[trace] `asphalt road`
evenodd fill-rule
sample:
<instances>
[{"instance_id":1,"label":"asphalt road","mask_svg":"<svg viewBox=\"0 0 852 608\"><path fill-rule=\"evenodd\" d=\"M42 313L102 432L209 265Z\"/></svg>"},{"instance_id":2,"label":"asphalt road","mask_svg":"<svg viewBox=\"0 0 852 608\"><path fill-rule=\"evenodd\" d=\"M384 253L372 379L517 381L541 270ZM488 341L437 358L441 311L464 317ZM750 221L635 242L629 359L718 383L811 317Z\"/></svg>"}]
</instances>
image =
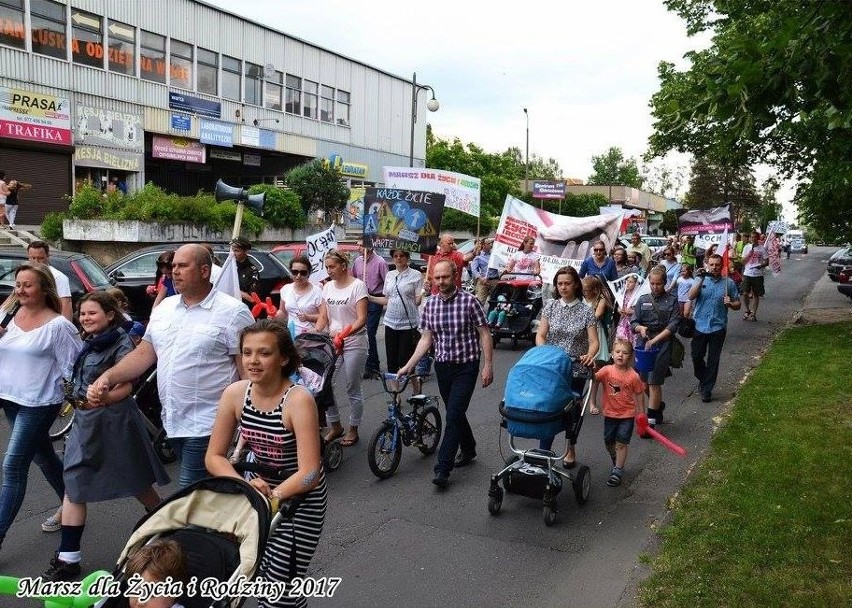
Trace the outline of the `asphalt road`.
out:
<instances>
[{"instance_id":1,"label":"asphalt road","mask_svg":"<svg viewBox=\"0 0 852 608\"><path fill-rule=\"evenodd\" d=\"M334 598L312 600L312 606L372 607L378 604L416 607L459 606L632 606L636 581L643 575L638 556L653 549L656 528L667 520L667 498L676 493L705 450L720 415L745 375L755 366L776 332L788 323L818 279L824 275L825 261L834 249L813 247L809 255L794 255L778 278L766 278L767 296L761 303L758 323L745 323L739 314L732 313L714 402L704 405L695 391L690 361L665 384L666 421L659 430L688 449L687 458L676 457L652 441L633 439L623 486L611 489L604 484L611 465L602 440L602 418L588 415L579 438L578 460L591 468L591 493L588 503L580 508L568 486L560 495L558 524L545 528L540 501L506 494L500 516L490 516L486 510L489 476L501 467L498 403L502 397L507 372L522 352L502 343L495 354L495 383L487 389L477 389L469 411L478 444L476 463L452 473L450 487L441 493L431 484L433 457L423 458L415 448L404 448L400 469L393 478L381 482L371 475L366 462L367 441L386 413L385 398L378 381L365 381L366 409L359 445L346 449L341 469L329 475L330 501L324 533L309 574L343 578ZM0 574L34 577L43 571L59 542L59 534L43 534L38 524L59 504L36 466L32 467L25 503L0 552ZM83 570L110 569L143 508L127 499L89 506L89 520L83 542ZM36 602L2 597L0 607L35 606ZM0 421L0 443L8 442L8 422ZM839 307L848 305L848 299L831 289ZM429 381L423 392L437 392L436 382Z\"/></svg>"}]
</instances>

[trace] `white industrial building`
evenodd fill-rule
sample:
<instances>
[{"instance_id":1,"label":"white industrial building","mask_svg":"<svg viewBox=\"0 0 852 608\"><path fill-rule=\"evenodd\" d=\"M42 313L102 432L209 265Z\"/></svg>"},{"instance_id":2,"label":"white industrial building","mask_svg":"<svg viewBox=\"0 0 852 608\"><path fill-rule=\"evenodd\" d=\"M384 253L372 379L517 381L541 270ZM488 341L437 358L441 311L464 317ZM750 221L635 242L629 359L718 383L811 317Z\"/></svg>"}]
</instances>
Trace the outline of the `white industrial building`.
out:
<instances>
[{"instance_id":1,"label":"white industrial building","mask_svg":"<svg viewBox=\"0 0 852 608\"><path fill-rule=\"evenodd\" d=\"M211 189L218 178L235 185L279 181L287 170L309 159L322 158L336 164L352 185L380 183L382 166L408 165L413 131L414 164L422 167L425 154L425 120L421 119L412 132L412 80L402 78L196 0L0 0L0 167L8 176L33 185L19 211L19 223L38 223L46 212L67 209L66 196L84 179L99 185L116 176L133 190L150 181L180 195ZM426 96L419 96L417 110L422 118L426 110Z\"/></svg>"}]
</instances>

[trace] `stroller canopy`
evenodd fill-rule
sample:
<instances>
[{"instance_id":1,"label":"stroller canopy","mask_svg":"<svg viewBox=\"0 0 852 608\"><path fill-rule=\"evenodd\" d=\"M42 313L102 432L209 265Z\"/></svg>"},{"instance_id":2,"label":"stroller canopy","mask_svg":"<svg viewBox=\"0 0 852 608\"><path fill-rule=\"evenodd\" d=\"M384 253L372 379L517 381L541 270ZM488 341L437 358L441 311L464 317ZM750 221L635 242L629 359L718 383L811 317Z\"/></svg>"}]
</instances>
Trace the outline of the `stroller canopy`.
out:
<instances>
[{"instance_id":1,"label":"stroller canopy","mask_svg":"<svg viewBox=\"0 0 852 608\"><path fill-rule=\"evenodd\" d=\"M572 361L569 355L560 347L548 345L534 347L527 351L509 371L507 379L504 398L505 406L509 408L545 414L559 412L578 395L572 390Z\"/></svg>"}]
</instances>

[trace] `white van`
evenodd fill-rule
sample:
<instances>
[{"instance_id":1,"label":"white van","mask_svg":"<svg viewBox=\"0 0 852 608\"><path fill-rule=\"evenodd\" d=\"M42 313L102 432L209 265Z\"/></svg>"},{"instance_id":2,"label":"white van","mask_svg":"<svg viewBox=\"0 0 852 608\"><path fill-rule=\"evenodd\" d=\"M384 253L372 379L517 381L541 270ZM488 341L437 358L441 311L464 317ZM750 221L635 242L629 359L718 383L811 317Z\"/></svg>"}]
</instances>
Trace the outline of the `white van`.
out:
<instances>
[{"instance_id":1,"label":"white van","mask_svg":"<svg viewBox=\"0 0 852 608\"><path fill-rule=\"evenodd\" d=\"M790 253L799 253L808 254L808 247L804 231L800 230L789 230L785 236L786 242L790 249Z\"/></svg>"}]
</instances>

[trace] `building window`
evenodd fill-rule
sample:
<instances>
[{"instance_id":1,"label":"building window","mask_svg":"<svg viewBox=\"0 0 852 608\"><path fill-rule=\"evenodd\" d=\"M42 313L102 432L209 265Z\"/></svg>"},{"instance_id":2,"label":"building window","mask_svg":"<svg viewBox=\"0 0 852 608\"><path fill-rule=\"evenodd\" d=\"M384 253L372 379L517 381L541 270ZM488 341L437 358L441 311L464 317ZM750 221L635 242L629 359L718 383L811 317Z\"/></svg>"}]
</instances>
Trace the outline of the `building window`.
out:
<instances>
[{"instance_id":1,"label":"building window","mask_svg":"<svg viewBox=\"0 0 852 608\"><path fill-rule=\"evenodd\" d=\"M166 39L162 36L142 30L140 37L140 58L139 62L141 78L147 80L166 84L166 55L165 51Z\"/></svg>"},{"instance_id":2,"label":"building window","mask_svg":"<svg viewBox=\"0 0 852 608\"><path fill-rule=\"evenodd\" d=\"M334 89L331 87L323 85L321 88L320 120L324 122L333 122L334 114Z\"/></svg>"},{"instance_id":3,"label":"building window","mask_svg":"<svg viewBox=\"0 0 852 608\"><path fill-rule=\"evenodd\" d=\"M66 17L66 6L49 0L30 0L32 52L61 59L67 60Z\"/></svg>"},{"instance_id":4,"label":"building window","mask_svg":"<svg viewBox=\"0 0 852 608\"><path fill-rule=\"evenodd\" d=\"M350 126L350 93L342 90L337 90L336 95L336 108L335 108L336 124L343 126Z\"/></svg>"},{"instance_id":5,"label":"building window","mask_svg":"<svg viewBox=\"0 0 852 608\"><path fill-rule=\"evenodd\" d=\"M318 119L318 105L319 87L318 83L306 80L304 81L304 102L303 115L308 118Z\"/></svg>"},{"instance_id":6,"label":"building window","mask_svg":"<svg viewBox=\"0 0 852 608\"><path fill-rule=\"evenodd\" d=\"M107 28L109 44L108 53L108 65L110 71L130 75L135 75L135 65L134 56L135 52L136 32L135 27L122 23L116 21L110 20Z\"/></svg>"},{"instance_id":7,"label":"building window","mask_svg":"<svg viewBox=\"0 0 852 608\"><path fill-rule=\"evenodd\" d=\"M238 101L242 100L241 93L241 62L237 59L223 55L222 58L222 97Z\"/></svg>"},{"instance_id":8,"label":"building window","mask_svg":"<svg viewBox=\"0 0 852 608\"><path fill-rule=\"evenodd\" d=\"M285 111L288 113L297 114L301 114L301 78L288 74L286 76L286 90Z\"/></svg>"},{"instance_id":9,"label":"building window","mask_svg":"<svg viewBox=\"0 0 852 608\"><path fill-rule=\"evenodd\" d=\"M245 103L253 105L262 105L263 85L262 77L263 73L263 68L259 65L245 62Z\"/></svg>"},{"instance_id":10,"label":"building window","mask_svg":"<svg viewBox=\"0 0 852 608\"><path fill-rule=\"evenodd\" d=\"M0 30L0 44L11 46L20 49L25 49L25 41L24 0L0 0Z\"/></svg>"},{"instance_id":11,"label":"building window","mask_svg":"<svg viewBox=\"0 0 852 608\"><path fill-rule=\"evenodd\" d=\"M193 89L193 49L192 45L173 39L171 41L170 67L169 69L171 86L191 90Z\"/></svg>"},{"instance_id":12,"label":"building window","mask_svg":"<svg viewBox=\"0 0 852 608\"><path fill-rule=\"evenodd\" d=\"M280 111L282 109L283 73L277 70L272 77L266 81L264 96L264 107Z\"/></svg>"},{"instance_id":13,"label":"building window","mask_svg":"<svg viewBox=\"0 0 852 608\"><path fill-rule=\"evenodd\" d=\"M73 62L91 67L104 68L104 53L102 17L76 9L72 9L71 19L72 23L72 36L71 49Z\"/></svg>"},{"instance_id":14,"label":"building window","mask_svg":"<svg viewBox=\"0 0 852 608\"><path fill-rule=\"evenodd\" d=\"M217 53L200 48L197 49L197 88L198 92L206 93L212 95L218 95L218 57Z\"/></svg>"}]
</instances>

